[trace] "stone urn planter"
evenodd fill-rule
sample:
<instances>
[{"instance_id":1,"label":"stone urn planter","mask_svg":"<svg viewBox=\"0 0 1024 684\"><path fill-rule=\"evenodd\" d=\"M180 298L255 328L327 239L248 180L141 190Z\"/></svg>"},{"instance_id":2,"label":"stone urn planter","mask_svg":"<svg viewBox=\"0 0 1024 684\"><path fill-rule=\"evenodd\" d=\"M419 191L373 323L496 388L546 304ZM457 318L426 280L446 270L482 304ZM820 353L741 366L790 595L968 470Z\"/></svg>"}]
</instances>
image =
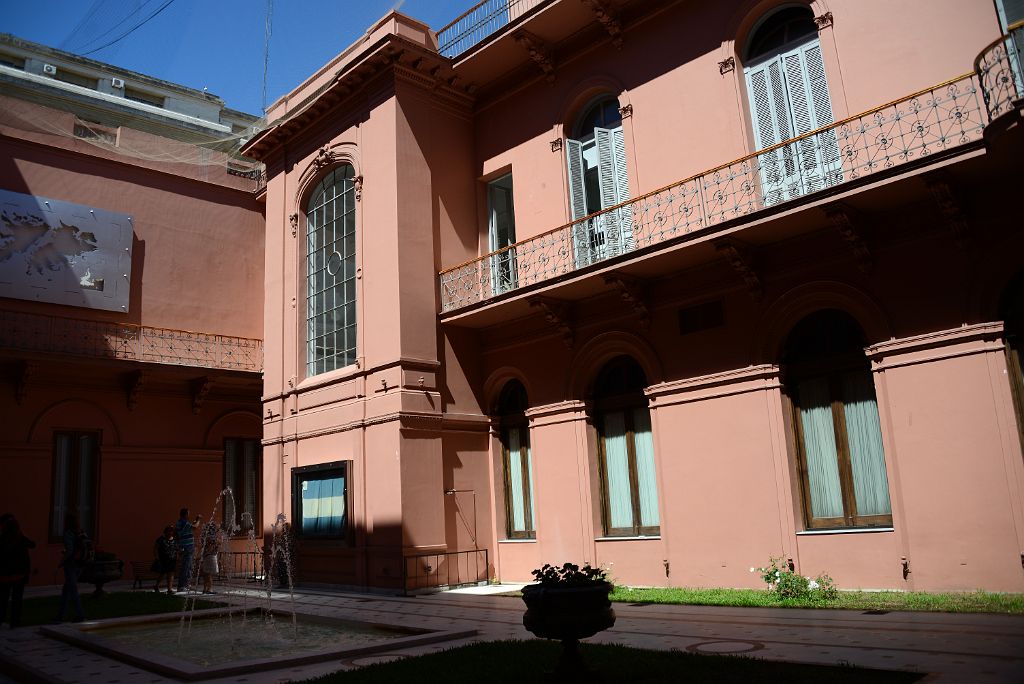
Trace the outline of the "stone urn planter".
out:
<instances>
[{"instance_id":1,"label":"stone urn planter","mask_svg":"<svg viewBox=\"0 0 1024 684\"><path fill-rule=\"evenodd\" d=\"M79 582L90 583L95 585L94 597L99 597L104 594L103 585L122 578L124 562L116 558L108 560L94 560L87 563L79 577Z\"/></svg>"},{"instance_id":2,"label":"stone urn planter","mask_svg":"<svg viewBox=\"0 0 1024 684\"><path fill-rule=\"evenodd\" d=\"M554 570L563 574L553 581L548 571L548 582L541 576L549 566L534 572L541 583L524 587L523 598L527 608L523 618L524 627L537 637L562 641L563 651L556 672L563 674L584 674L586 670L579 653L579 640L592 636L613 626L615 622L615 615L608 596L613 587L605 578L603 572L586 566L581 570L576 566L568 565L568 572Z\"/></svg>"}]
</instances>

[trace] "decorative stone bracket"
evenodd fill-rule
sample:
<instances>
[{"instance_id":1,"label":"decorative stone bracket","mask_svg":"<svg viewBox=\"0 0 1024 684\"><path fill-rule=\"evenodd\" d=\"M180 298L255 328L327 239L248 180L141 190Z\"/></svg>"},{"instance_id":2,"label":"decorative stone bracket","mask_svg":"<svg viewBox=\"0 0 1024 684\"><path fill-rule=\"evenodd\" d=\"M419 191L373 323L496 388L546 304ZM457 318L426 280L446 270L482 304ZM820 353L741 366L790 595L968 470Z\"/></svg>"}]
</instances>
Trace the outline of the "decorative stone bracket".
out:
<instances>
[{"instance_id":1,"label":"decorative stone bracket","mask_svg":"<svg viewBox=\"0 0 1024 684\"><path fill-rule=\"evenodd\" d=\"M723 256L733 269L743 280L750 295L755 302L760 302L763 295L763 288L760 277L751 265L751 259L746 250L741 250L740 246L734 240L724 239L714 243L715 249Z\"/></svg>"},{"instance_id":2,"label":"decorative stone bracket","mask_svg":"<svg viewBox=\"0 0 1024 684\"><path fill-rule=\"evenodd\" d=\"M597 20L602 26L611 38L611 42L616 49L621 49L623 43L622 26L617 13L610 8L604 0L581 0L582 4L589 8Z\"/></svg>"},{"instance_id":3,"label":"decorative stone bracket","mask_svg":"<svg viewBox=\"0 0 1024 684\"><path fill-rule=\"evenodd\" d=\"M546 322L550 324L560 335L567 348L572 348L574 341L574 333L571 326L572 314L572 305L568 302L546 297L536 296L528 300L529 306L541 308Z\"/></svg>"},{"instance_id":4,"label":"decorative stone bracket","mask_svg":"<svg viewBox=\"0 0 1024 684\"><path fill-rule=\"evenodd\" d=\"M873 270L873 258L869 248L863 237L860 225L863 223L856 212L847 206L836 203L825 208L826 215L851 250L856 261L859 270L863 273L868 274Z\"/></svg>"},{"instance_id":5,"label":"decorative stone bracket","mask_svg":"<svg viewBox=\"0 0 1024 684\"><path fill-rule=\"evenodd\" d=\"M35 370L35 365L27 361L20 363L17 371L17 375L15 383L15 395L16 403L21 405L28 394L28 387L31 377Z\"/></svg>"},{"instance_id":6,"label":"decorative stone bracket","mask_svg":"<svg viewBox=\"0 0 1024 684\"><path fill-rule=\"evenodd\" d=\"M192 410L194 414L199 414L205 398L212 388L213 383L213 379L208 376L194 380L192 384Z\"/></svg>"},{"instance_id":7,"label":"decorative stone bracket","mask_svg":"<svg viewBox=\"0 0 1024 684\"><path fill-rule=\"evenodd\" d=\"M530 59L541 68L547 82L553 82L555 78L555 67L550 48L542 38L523 29L513 34L513 39L526 51Z\"/></svg>"},{"instance_id":8,"label":"decorative stone bracket","mask_svg":"<svg viewBox=\"0 0 1024 684\"><path fill-rule=\"evenodd\" d=\"M961 198L953 188L949 174L941 172L926 175L925 183L933 200L944 218L947 228L952 232L955 243L962 249L968 247L971 241L970 228L966 208Z\"/></svg>"},{"instance_id":9,"label":"decorative stone bracket","mask_svg":"<svg viewBox=\"0 0 1024 684\"><path fill-rule=\"evenodd\" d=\"M136 370L129 374L126 401L128 409L134 411L140 398L142 389L145 383L146 377L142 370Z\"/></svg>"},{"instance_id":10,"label":"decorative stone bracket","mask_svg":"<svg viewBox=\"0 0 1024 684\"><path fill-rule=\"evenodd\" d=\"M651 319L646 289L640 280L618 273L612 273L604 276L604 282L614 288L619 294L622 300L629 305L638 317L641 329L649 330Z\"/></svg>"}]
</instances>

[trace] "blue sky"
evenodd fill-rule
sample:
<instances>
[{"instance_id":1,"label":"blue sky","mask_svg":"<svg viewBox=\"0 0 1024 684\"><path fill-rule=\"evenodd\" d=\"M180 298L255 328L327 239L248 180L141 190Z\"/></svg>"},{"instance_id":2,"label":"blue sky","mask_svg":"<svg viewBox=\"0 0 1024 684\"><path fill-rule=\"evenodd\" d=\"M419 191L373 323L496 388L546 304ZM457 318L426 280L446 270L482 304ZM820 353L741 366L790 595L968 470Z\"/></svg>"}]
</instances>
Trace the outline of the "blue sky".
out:
<instances>
[{"instance_id":1,"label":"blue sky","mask_svg":"<svg viewBox=\"0 0 1024 684\"><path fill-rule=\"evenodd\" d=\"M91 58L199 89L206 87L224 100L229 107L258 115L262 110L265 24L268 0L173 0L161 13L120 42L90 54ZM397 0L274 0L266 97L269 104L295 86L364 33L370 24L398 4ZM0 31L36 42L80 54L109 42L164 5L167 0L0 0ZM436 30L475 4L474 0L404 0L398 10L424 22Z\"/></svg>"}]
</instances>

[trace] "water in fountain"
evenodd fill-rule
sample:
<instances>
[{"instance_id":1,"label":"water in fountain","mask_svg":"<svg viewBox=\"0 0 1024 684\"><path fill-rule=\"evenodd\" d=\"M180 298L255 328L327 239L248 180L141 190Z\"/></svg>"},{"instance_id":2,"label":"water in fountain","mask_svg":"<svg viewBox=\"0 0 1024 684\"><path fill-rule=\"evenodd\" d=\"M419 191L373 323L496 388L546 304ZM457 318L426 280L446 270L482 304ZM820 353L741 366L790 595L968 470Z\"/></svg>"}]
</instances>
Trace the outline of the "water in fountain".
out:
<instances>
[{"instance_id":1,"label":"water in fountain","mask_svg":"<svg viewBox=\"0 0 1024 684\"><path fill-rule=\"evenodd\" d=\"M262 576L254 577L265 585L266 605L249 606L250 591L238 592L243 601L239 608L243 625L250 620L251 607L259 608L260 621L272 626L274 619L273 591L275 583L281 588L288 587L293 636L299 635L295 609L294 580L292 569L290 526L284 514L279 514L271 527L270 546L264 551L256 534L257 528L250 513L241 514L247 530L247 550L263 560ZM183 607L179 631L179 644L185 632L190 632L198 598L197 588L201 572L202 559L208 543L215 543L219 549L227 539L241 531L242 527L235 518L236 505L232 489L228 486L218 494L207 522L201 529L188 584L185 603ZM222 505L225 513L223 524L218 526L215 522L218 510ZM233 630L233 608L227 611L228 628Z\"/></svg>"}]
</instances>

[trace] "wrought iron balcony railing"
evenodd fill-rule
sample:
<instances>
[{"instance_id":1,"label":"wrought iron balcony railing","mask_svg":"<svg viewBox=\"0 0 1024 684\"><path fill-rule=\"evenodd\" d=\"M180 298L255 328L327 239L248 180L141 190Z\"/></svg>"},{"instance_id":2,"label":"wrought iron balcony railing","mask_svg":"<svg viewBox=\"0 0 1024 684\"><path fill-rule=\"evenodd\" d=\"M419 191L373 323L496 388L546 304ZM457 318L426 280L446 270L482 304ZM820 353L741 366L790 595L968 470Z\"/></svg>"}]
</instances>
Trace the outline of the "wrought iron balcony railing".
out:
<instances>
[{"instance_id":1,"label":"wrought iron balcony railing","mask_svg":"<svg viewBox=\"0 0 1024 684\"><path fill-rule=\"evenodd\" d=\"M990 120L993 120L1013 109L1016 102L1020 102L1024 97L1024 20L1010 26L1007 34L1002 36L984 49L975 60L975 68Z\"/></svg>"},{"instance_id":2,"label":"wrought iron balcony railing","mask_svg":"<svg viewBox=\"0 0 1024 684\"><path fill-rule=\"evenodd\" d=\"M771 207L981 139L985 116L974 75L966 74L950 80L675 183L439 273L442 313L458 310L515 289L533 285L629 253L761 212Z\"/></svg>"},{"instance_id":3,"label":"wrought iron balcony railing","mask_svg":"<svg viewBox=\"0 0 1024 684\"><path fill-rule=\"evenodd\" d=\"M542 4L547 0L483 0L450 23L437 31L438 49L441 55L452 58L459 56L517 19L528 11Z\"/></svg>"},{"instance_id":4,"label":"wrought iron balcony railing","mask_svg":"<svg viewBox=\"0 0 1024 684\"><path fill-rule=\"evenodd\" d=\"M96 358L116 359L173 365L260 372L263 364L263 345L262 340L110 322L85 320L20 312L0 311L0 348L55 353Z\"/></svg>"}]
</instances>

